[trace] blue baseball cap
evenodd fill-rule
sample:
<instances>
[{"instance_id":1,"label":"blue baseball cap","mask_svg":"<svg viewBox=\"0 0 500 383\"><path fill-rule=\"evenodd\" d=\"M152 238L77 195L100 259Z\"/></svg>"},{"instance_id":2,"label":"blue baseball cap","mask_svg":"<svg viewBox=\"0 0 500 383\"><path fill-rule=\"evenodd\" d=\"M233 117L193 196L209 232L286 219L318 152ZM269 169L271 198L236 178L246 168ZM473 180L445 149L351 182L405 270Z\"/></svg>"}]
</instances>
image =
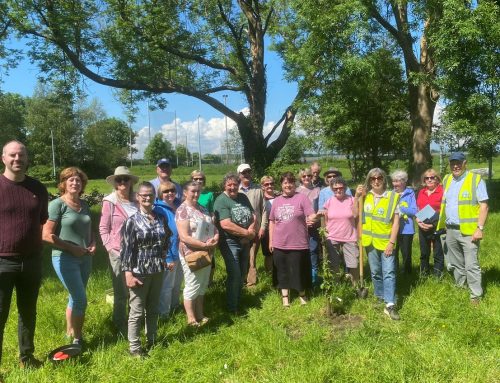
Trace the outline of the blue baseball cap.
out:
<instances>
[{"instance_id":1,"label":"blue baseball cap","mask_svg":"<svg viewBox=\"0 0 500 383\"><path fill-rule=\"evenodd\" d=\"M170 160L166 158L163 158L157 161L157 166L166 165L171 165Z\"/></svg>"},{"instance_id":2,"label":"blue baseball cap","mask_svg":"<svg viewBox=\"0 0 500 383\"><path fill-rule=\"evenodd\" d=\"M466 160L465 154L461 152L453 152L449 157L449 161L458 161L462 162Z\"/></svg>"}]
</instances>

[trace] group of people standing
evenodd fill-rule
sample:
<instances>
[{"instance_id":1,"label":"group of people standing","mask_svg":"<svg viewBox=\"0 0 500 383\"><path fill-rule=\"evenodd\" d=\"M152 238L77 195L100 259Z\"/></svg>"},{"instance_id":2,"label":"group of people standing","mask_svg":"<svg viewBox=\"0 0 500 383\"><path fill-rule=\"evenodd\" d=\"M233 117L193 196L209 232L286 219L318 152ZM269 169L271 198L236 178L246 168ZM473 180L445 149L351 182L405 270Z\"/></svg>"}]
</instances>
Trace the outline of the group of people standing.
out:
<instances>
[{"instance_id":1,"label":"group of people standing","mask_svg":"<svg viewBox=\"0 0 500 383\"><path fill-rule=\"evenodd\" d=\"M203 189L207 179L201 171L192 171L191 180L182 187L171 180L172 167L168 159L160 159L156 165L157 178L143 183L123 165L105 180L114 188L103 200L99 230L102 242L109 255L114 296L113 321L118 332L128 338L130 355L143 358L155 344L159 317L167 317L179 307L182 283L183 303L189 326L199 327L210 321L204 314L204 297L212 277L215 265L215 248L219 248L226 267L226 304L229 312L238 313L244 284L250 288L257 283L256 256L261 245L266 271L273 274L273 284L280 291L284 308L290 306L292 289L297 292L300 305L308 304L307 291L319 281L320 243L319 226L324 216L327 254L322 255L334 274L343 268L355 284L359 281L359 240L367 253L375 295L384 305L384 312L393 320L400 319L396 307L396 279L399 250L402 255L401 273L412 273L411 253L416 221L419 234L421 275L431 274L429 259L432 248L434 255L433 274L441 278L446 264L459 286L469 285L472 303L477 304L482 295L481 276L478 254L488 210L488 197L484 183L479 176L466 170L466 160L463 153L454 153L449 157L451 173L442 181L433 168L424 172L418 196L407 184L408 175L399 169L390 175L393 188L389 190L389 176L380 168L370 170L363 185L358 185L353 195L340 171L332 167L322 174L318 162L300 171L298 181L292 172L284 172L279 179L281 192L277 194L274 178L263 176L260 185L252 183L252 168L247 164L241 164L235 173L227 173L222 180L222 192L216 199L213 193ZM37 298L41 280L41 260L42 240L52 247L52 265L69 295L66 311L66 336L74 344L84 347L83 329L87 304L86 288L96 247L89 207L81 197L88 180L84 172L74 166L61 171L58 187L61 196L49 203L46 189L40 182L26 175L28 158L25 146L16 140L3 146L2 159L6 169L0 177L0 222L10 222L2 227L0 246L0 352L13 289L17 290L20 360L21 367L37 367L42 363L33 357ZM145 320L147 344L142 346L140 334ZM419 214L427 209L434 213L426 216Z\"/></svg>"}]
</instances>

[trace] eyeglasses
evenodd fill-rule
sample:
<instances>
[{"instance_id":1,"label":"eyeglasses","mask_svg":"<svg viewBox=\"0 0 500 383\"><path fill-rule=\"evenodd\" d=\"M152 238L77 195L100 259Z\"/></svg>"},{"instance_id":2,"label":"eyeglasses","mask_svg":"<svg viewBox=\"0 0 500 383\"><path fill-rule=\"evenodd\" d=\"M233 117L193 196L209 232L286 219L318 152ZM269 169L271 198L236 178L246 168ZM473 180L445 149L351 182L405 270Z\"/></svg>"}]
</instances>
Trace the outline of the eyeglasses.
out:
<instances>
[{"instance_id":1,"label":"eyeglasses","mask_svg":"<svg viewBox=\"0 0 500 383\"><path fill-rule=\"evenodd\" d=\"M331 189L335 192L339 191L343 191L344 189L344 187L342 186L338 187L332 187Z\"/></svg>"},{"instance_id":2,"label":"eyeglasses","mask_svg":"<svg viewBox=\"0 0 500 383\"><path fill-rule=\"evenodd\" d=\"M264 183L263 186L266 187L272 186L275 184L272 182L266 182L268 183Z\"/></svg>"},{"instance_id":3,"label":"eyeglasses","mask_svg":"<svg viewBox=\"0 0 500 383\"><path fill-rule=\"evenodd\" d=\"M307 177L311 178L313 176L309 174L305 174L307 175L302 175L301 178L306 178Z\"/></svg>"},{"instance_id":4,"label":"eyeglasses","mask_svg":"<svg viewBox=\"0 0 500 383\"><path fill-rule=\"evenodd\" d=\"M384 180L383 176L372 176L374 177L370 177L370 181L382 181Z\"/></svg>"},{"instance_id":5,"label":"eyeglasses","mask_svg":"<svg viewBox=\"0 0 500 383\"><path fill-rule=\"evenodd\" d=\"M126 176L119 176L115 177L115 182L118 183L126 182L130 181L130 177Z\"/></svg>"},{"instance_id":6,"label":"eyeglasses","mask_svg":"<svg viewBox=\"0 0 500 383\"><path fill-rule=\"evenodd\" d=\"M165 189L161 191L163 192L161 193L176 193L176 189Z\"/></svg>"},{"instance_id":7,"label":"eyeglasses","mask_svg":"<svg viewBox=\"0 0 500 383\"><path fill-rule=\"evenodd\" d=\"M166 170L171 168L171 165L167 164L162 164L157 167L161 168L159 169Z\"/></svg>"},{"instance_id":8,"label":"eyeglasses","mask_svg":"<svg viewBox=\"0 0 500 383\"><path fill-rule=\"evenodd\" d=\"M435 180L438 178L435 176L428 176L424 177L424 180Z\"/></svg>"},{"instance_id":9,"label":"eyeglasses","mask_svg":"<svg viewBox=\"0 0 500 383\"><path fill-rule=\"evenodd\" d=\"M139 194L138 192L138 196L139 196L143 199L150 199L154 198L154 195L152 194Z\"/></svg>"}]
</instances>

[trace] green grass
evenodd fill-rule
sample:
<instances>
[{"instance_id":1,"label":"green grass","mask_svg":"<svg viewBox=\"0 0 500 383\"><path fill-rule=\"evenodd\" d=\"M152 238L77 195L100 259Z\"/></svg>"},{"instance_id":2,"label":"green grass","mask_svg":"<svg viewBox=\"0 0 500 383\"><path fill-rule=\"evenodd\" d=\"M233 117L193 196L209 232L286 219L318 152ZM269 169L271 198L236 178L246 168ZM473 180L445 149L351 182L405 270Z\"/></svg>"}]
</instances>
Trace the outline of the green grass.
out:
<instances>
[{"instance_id":1,"label":"green grass","mask_svg":"<svg viewBox=\"0 0 500 383\"><path fill-rule=\"evenodd\" d=\"M489 185L491 207L480 254L486 296L478 308L470 306L468 290L456 288L449 274L441 281L432 278L421 280L417 279L418 261L418 241L416 236L413 250L414 272L411 277L399 278L397 290L402 321L393 323L385 316L373 297L369 280L370 296L365 300L354 299L347 315L331 318L325 314L325 300L320 291L315 291L309 305L301 307L296 296L292 295L292 308L282 309L280 298L271 287L270 278L264 275L262 257L258 259L261 280L256 289L244 292L242 316L230 316L224 312L224 268L222 258L217 254L216 282L206 296L206 313L211 319L208 325L198 330L187 327L184 313L178 313L170 320L159 327L159 346L152 351L149 359L142 361L132 359L127 355L128 341L116 338L111 325L111 306L105 303L105 290L111 287L106 253L100 248L94 259L94 266L88 289L89 304L85 332L89 347L78 363L71 361L57 365L47 362L41 370L23 372L17 368L17 312L13 301L4 341L4 356L1 368L6 382L135 382L142 381L173 382L464 382L500 382L500 207L498 203L500 184L498 180ZM36 338L36 357L43 358L54 348L64 344L66 292L55 275L47 248L44 254L44 278L38 304L38 318ZM94 225L98 222L98 209L94 207ZM179 170L174 177L190 174ZM153 174L145 174L144 179L152 178ZM219 172L214 178L222 178Z\"/></svg>"}]
</instances>

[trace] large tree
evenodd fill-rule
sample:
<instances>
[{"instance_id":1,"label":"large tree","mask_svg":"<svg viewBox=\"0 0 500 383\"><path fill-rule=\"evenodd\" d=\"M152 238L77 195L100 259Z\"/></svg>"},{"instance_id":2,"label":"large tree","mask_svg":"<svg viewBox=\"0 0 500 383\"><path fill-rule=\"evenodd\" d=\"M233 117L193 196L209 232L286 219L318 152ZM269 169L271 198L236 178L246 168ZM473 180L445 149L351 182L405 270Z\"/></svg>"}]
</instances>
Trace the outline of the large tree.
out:
<instances>
[{"instance_id":1,"label":"large tree","mask_svg":"<svg viewBox=\"0 0 500 383\"><path fill-rule=\"evenodd\" d=\"M311 76L304 78L304 74L315 72L320 68L319 75L312 78L319 79L323 70L329 67L337 68L342 67L345 55L358 52L362 54L372 47L396 44L405 69L407 89L407 104L410 112L412 145L412 165L411 169L415 180L431 163L430 142L433 117L438 95L434 82L436 71L432 50L429 48L427 35L429 27L439 21L441 1L371 0L282 0L284 15L289 21L286 27L276 31L284 37L278 48L286 61L290 76L301 81L311 81Z\"/></svg>"},{"instance_id":2,"label":"large tree","mask_svg":"<svg viewBox=\"0 0 500 383\"><path fill-rule=\"evenodd\" d=\"M173 93L180 93L201 100L235 121L244 143L245 158L260 172L272 162L288 138L295 114L294 102L287 108L271 133L264 137L263 130L267 97L267 85L265 61L266 32L276 19L271 0L191 0L179 1L93 0L27 1L5 0L0 10L0 31L13 31L20 37L30 38L30 56L40 63L47 76L70 72L74 67L78 72L100 84L134 91L137 98ZM226 106L218 95L222 92L238 92L248 103L249 114L238 113ZM277 138L271 142L270 138L282 123L282 128ZM305 92L299 88L298 97Z\"/></svg>"},{"instance_id":3,"label":"large tree","mask_svg":"<svg viewBox=\"0 0 500 383\"><path fill-rule=\"evenodd\" d=\"M172 161L175 157L175 153L174 149L172 145L169 141L165 139L162 133L157 133L151 140L144 152L144 157L145 161L151 164L156 163L159 159L164 158L170 159Z\"/></svg>"},{"instance_id":4,"label":"large tree","mask_svg":"<svg viewBox=\"0 0 500 383\"><path fill-rule=\"evenodd\" d=\"M25 100L21 95L10 93L0 93L0 146L11 140L17 139L15 140L25 141L26 134L24 121L25 109Z\"/></svg>"}]
</instances>

